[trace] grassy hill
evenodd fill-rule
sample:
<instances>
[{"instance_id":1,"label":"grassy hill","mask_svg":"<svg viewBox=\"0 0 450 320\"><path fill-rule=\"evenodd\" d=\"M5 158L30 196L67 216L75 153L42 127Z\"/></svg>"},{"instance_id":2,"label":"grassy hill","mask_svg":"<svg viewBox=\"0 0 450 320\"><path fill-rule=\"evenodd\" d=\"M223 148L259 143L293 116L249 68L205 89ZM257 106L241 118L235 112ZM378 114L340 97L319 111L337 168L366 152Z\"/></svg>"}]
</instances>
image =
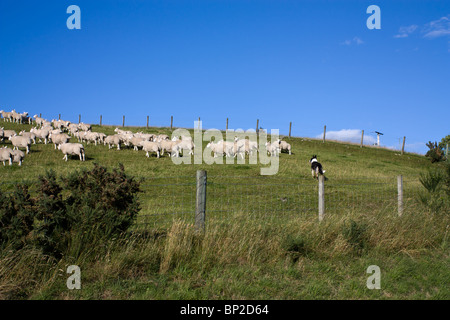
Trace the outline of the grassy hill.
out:
<instances>
[{"instance_id":1,"label":"grassy hill","mask_svg":"<svg viewBox=\"0 0 450 320\"><path fill-rule=\"evenodd\" d=\"M81 162L74 157L64 163L62 153L51 145L37 144L31 146L31 154L27 155L22 166L0 167L2 190L12 190L12 183L35 179L50 168L62 175L83 167L90 168L95 161L110 168L122 162L128 174L144 178L141 195L142 209L141 215L152 219L133 236L107 243L101 248L88 248L78 257L66 256L56 262L32 248L25 248L19 252L2 251L0 255L0 298L63 299L449 299L450 266L448 236L450 218L447 212L434 213L417 201L417 193L423 191L418 182L419 175L434 166L423 156L378 148L302 138L286 139L292 145L293 155L281 154L279 172L274 176L260 176L261 164L209 165L205 164L175 165L168 156L146 158L143 151L108 149L107 145L86 145L86 162ZM193 228L192 210L195 203L195 173L200 168L208 171L207 228L204 234L197 234ZM317 219L317 181L312 178L308 161L314 153L326 169L326 218L320 224ZM82 290L66 289L66 267L74 263L82 269ZM404 176L407 207L402 217L398 217L396 205L397 175ZM367 269L372 264L381 268L381 290L371 290L366 287ZM171 134L170 128L125 128L125 130ZM30 126L2 123L5 129L29 130ZM93 126L93 130L112 134L115 127ZM157 213L165 216L161 222L153 218Z\"/></svg>"}]
</instances>

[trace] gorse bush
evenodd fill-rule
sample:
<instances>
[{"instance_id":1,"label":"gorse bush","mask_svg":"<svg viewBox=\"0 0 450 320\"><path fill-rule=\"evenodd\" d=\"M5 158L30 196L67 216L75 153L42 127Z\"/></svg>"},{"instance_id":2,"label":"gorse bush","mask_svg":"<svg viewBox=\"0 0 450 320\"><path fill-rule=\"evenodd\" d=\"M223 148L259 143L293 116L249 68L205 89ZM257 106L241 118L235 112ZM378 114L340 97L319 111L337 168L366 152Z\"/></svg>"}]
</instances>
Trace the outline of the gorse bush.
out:
<instances>
[{"instance_id":1,"label":"gorse bush","mask_svg":"<svg viewBox=\"0 0 450 320\"><path fill-rule=\"evenodd\" d=\"M139 190L139 182L125 174L123 165L109 172L105 167L95 164L91 170L84 169L58 178L53 171L48 171L44 176L40 176L36 185L37 190L35 198L30 198L27 186L18 186L10 197L0 193L1 202L0 207L0 244L13 243L22 244L27 242L41 248L45 254L59 257L64 254L79 255L81 251L98 243L127 231L134 221L140 209L137 194Z\"/></svg>"},{"instance_id":2,"label":"gorse bush","mask_svg":"<svg viewBox=\"0 0 450 320\"><path fill-rule=\"evenodd\" d=\"M33 206L33 201L30 196L26 185L17 185L16 190L9 195L0 192L0 249L6 244L9 244L12 248L17 249L23 247L30 236L33 228L34 215Z\"/></svg>"},{"instance_id":3,"label":"gorse bush","mask_svg":"<svg viewBox=\"0 0 450 320\"><path fill-rule=\"evenodd\" d=\"M431 169L426 172L421 174L419 180L426 192L421 192L418 196L419 202L435 214L448 209L449 203L450 187L449 189L450 181L450 165L447 165L443 171L438 169Z\"/></svg>"}]
</instances>

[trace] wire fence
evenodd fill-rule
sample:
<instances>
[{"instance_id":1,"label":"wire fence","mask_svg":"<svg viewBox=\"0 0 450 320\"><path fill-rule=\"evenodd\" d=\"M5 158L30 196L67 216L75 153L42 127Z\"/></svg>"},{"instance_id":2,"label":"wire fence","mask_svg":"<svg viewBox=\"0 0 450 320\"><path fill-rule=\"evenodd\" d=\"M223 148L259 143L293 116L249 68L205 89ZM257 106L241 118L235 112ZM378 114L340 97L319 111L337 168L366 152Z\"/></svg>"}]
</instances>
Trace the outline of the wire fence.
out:
<instances>
[{"instance_id":1,"label":"wire fence","mask_svg":"<svg viewBox=\"0 0 450 320\"><path fill-rule=\"evenodd\" d=\"M229 219L237 214L260 220L265 222L278 221L303 215L317 215L319 211L319 185L317 180L312 179L257 176L253 177L243 176L208 176L206 186L206 220L217 219ZM174 218L181 219L194 223L196 213L197 185L195 177L161 177L146 179L142 187L143 191L141 195L142 209L137 221L136 225L140 227L170 223ZM378 209L388 209L394 212L399 211L399 189L397 177L387 179L358 179L336 182L327 180L324 185L325 189L324 197L325 209L326 214L341 214L354 211L365 213ZM415 195L421 187L419 180L402 180L402 210L414 202Z\"/></svg>"},{"instance_id":2,"label":"wire fence","mask_svg":"<svg viewBox=\"0 0 450 320\"><path fill-rule=\"evenodd\" d=\"M266 222L279 221L304 215L317 215L319 211L319 182L315 179L293 178L270 176L208 176L206 182L205 206L206 220L217 219L229 219L238 214ZM179 219L194 223L197 210L197 180L195 176L177 176L175 177L157 177L145 178L141 185L141 191L139 197L141 209L135 224L135 228L146 228L169 225L174 219ZM375 210L385 208L395 212L400 211L399 196L399 186L397 177L385 179L351 179L336 181L324 181L324 210L326 215L333 215L356 211L363 213L369 213ZM422 187L419 181L414 179L408 180L403 179L401 187L401 202L402 210L415 203L416 195ZM15 182L0 182L0 190L5 193L11 193L15 187Z\"/></svg>"}]
</instances>

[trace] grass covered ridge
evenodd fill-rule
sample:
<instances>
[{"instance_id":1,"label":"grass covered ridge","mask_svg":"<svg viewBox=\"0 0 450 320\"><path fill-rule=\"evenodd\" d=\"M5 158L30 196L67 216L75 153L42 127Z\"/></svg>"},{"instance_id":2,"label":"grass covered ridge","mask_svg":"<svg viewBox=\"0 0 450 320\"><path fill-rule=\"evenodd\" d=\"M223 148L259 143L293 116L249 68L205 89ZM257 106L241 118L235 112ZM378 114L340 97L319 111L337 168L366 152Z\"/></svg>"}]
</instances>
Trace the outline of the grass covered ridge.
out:
<instances>
[{"instance_id":1,"label":"grass covered ridge","mask_svg":"<svg viewBox=\"0 0 450 320\"><path fill-rule=\"evenodd\" d=\"M65 255L59 259L54 259L27 245L19 251L6 248L0 252L0 299L450 299L449 214L432 212L418 201L411 201L407 206L402 217L398 217L395 207L372 206L368 209L353 208L339 209L319 223L316 214L295 215L279 221L274 219L270 222L250 218L245 210L229 212L227 216L218 218L207 216L206 233L197 233L189 220L183 220L176 216L170 225L157 225L127 233L96 246L85 247L78 256ZM94 161L111 168L122 162L128 175L145 178L174 177L181 183L193 178L197 169L206 169L210 177L221 177L229 182L237 182L235 176L250 177L283 183L283 178L299 178L312 185L317 183L312 180L308 160L315 153L326 170L330 185L346 184L357 179L363 182L371 181L392 180L395 188L396 176L402 174L406 181L412 181L432 167L431 162L421 155L407 154L400 156L398 152L376 148L361 148L355 145L294 138L286 140L292 144L293 155L281 154L279 173L274 177L259 177L260 165L174 165L168 157L146 159L144 152L125 149L120 151L103 146L86 145L86 163L71 158L67 163L62 160L62 153L51 145L31 145L31 154L26 156L22 168L15 165L0 168L2 183L7 184L27 180L34 180L51 168L58 176L82 168L91 168ZM68 290L66 286L68 275L65 271L69 265L78 265L81 269L81 290ZM366 288L367 269L372 264L381 268L381 290L370 290ZM169 128L129 128L134 131L170 133ZM29 126L4 123L5 129L29 130ZM145 198L162 199L166 194L162 193L146 193ZM94 126L94 130L112 134L115 128ZM214 185L209 190L221 196L221 185ZM143 206L151 209L157 206L157 201ZM364 188L360 186L347 192Z\"/></svg>"}]
</instances>

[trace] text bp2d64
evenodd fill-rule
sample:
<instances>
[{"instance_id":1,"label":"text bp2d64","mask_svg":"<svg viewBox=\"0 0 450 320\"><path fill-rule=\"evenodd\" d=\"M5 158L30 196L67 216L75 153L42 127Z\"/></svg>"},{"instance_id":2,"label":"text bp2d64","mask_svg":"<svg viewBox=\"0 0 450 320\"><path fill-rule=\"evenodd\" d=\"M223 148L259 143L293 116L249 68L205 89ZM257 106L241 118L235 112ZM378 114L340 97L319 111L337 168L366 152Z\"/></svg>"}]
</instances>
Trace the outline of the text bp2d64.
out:
<instances>
[{"instance_id":1,"label":"text bp2d64","mask_svg":"<svg viewBox=\"0 0 450 320\"><path fill-rule=\"evenodd\" d=\"M255 305L257 306L251 305L225 305L224 308L224 314L230 315L228 314L234 315L238 314L242 315L246 315L257 314L255 315L267 314L269 313L268 306L266 305Z\"/></svg>"}]
</instances>

